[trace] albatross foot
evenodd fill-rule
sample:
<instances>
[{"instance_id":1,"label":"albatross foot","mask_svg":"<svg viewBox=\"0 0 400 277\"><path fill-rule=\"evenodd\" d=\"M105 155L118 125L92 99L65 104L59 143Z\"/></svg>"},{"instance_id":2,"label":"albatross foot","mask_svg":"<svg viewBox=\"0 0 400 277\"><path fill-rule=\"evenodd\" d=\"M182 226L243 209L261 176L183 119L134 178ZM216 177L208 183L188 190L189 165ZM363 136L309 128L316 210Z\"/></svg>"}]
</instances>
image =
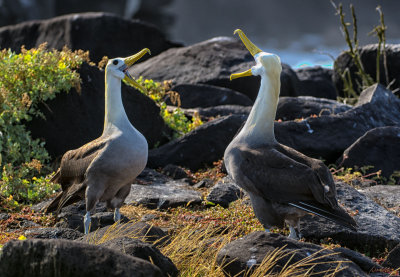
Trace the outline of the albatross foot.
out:
<instances>
[{"instance_id":1,"label":"albatross foot","mask_svg":"<svg viewBox=\"0 0 400 277\"><path fill-rule=\"evenodd\" d=\"M89 233L91 220L90 216L90 212L87 212L84 217L84 234L88 234Z\"/></svg>"},{"instance_id":2,"label":"albatross foot","mask_svg":"<svg viewBox=\"0 0 400 277\"><path fill-rule=\"evenodd\" d=\"M294 227L293 226L289 226L290 233L288 237L289 238L296 240L299 240L300 238L300 237L298 233Z\"/></svg>"}]
</instances>

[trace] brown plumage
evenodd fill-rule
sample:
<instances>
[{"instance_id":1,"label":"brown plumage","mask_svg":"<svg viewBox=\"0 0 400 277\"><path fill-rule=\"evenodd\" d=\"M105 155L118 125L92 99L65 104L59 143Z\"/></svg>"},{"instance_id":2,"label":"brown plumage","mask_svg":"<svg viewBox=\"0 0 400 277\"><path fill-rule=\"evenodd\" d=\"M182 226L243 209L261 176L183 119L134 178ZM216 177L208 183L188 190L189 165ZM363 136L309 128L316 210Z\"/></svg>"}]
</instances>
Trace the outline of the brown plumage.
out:
<instances>
[{"instance_id":1,"label":"brown plumage","mask_svg":"<svg viewBox=\"0 0 400 277\"><path fill-rule=\"evenodd\" d=\"M228 173L238 185L248 192L250 197L255 214L266 229L274 226L283 227L285 223L289 223L290 233L289 237L298 238L297 234L300 218L309 212L318 215L354 230L357 225L351 216L342 208L338 205L334 180L329 170L323 162L309 157L295 150L276 141L274 133L274 123L280 90L280 76L282 68L279 57L270 53L263 52L250 42L241 30L237 30L244 44L256 60L256 65L249 70L242 73L232 74L230 79L253 75L261 75L261 83L259 93L246 122L242 129L227 147L224 156L224 160Z\"/></svg>"},{"instance_id":2,"label":"brown plumage","mask_svg":"<svg viewBox=\"0 0 400 277\"><path fill-rule=\"evenodd\" d=\"M120 218L119 210L130 191L131 184L144 168L147 162L148 148L147 142L143 135L130 123L123 107L121 95L121 80L123 79L142 89L139 84L134 81L127 70L137 60L150 50L144 49L137 54L127 58L116 58L109 61L105 70L105 81L106 85L105 96L105 111L104 128L102 136L77 149L66 152L62 158L60 166L53 178L53 182L58 182L63 189L57 196L46 208L46 212L59 212L63 207L84 198L86 202L86 214L84 220L85 233L89 232L90 214L94 209L97 202L102 201L106 202L108 208L116 209L114 218L117 222Z\"/></svg>"}]
</instances>

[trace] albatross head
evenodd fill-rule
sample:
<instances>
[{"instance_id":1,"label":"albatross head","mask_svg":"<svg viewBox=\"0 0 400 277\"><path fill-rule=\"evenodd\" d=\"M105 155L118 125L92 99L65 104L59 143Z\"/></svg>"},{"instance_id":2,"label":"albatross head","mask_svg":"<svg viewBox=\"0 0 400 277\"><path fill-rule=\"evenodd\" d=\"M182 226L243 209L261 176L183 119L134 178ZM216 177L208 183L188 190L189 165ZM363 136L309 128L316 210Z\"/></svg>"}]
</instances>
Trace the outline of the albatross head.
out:
<instances>
[{"instance_id":1,"label":"albatross head","mask_svg":"<svg viewBox=\"0 0 400 277\"><path fill-rule=\"evenodd\" d=\"M279 56L274 54L265 52L261 50L248 39L241 29L237 29L233 34L238 34L244 44L256 61L256 65L246 71L239 73L232 74L229 79L231 80L242 77L255 75L254 76L268 77L271 80L280 80L280 76L282 68Z\"/></svg>"},{"instance_id":2,"label":"albatross head","mask_svg":"<svg viewBox=\"0 0 400 277\"><path fill-rule=\"evenodd\" d=\"M144 90L144 88L138 83L135 80L130 74L128 70L133 64L147 53L151 54L149 49L148 48L144 48L144 49L137 53L137 54L124 58L118 58L110 59L107 64L106 69L106 75L110 74L114 77L120 80L124 80L129 83L134 87L138 89Z\"/></svg>"}]
</instances>

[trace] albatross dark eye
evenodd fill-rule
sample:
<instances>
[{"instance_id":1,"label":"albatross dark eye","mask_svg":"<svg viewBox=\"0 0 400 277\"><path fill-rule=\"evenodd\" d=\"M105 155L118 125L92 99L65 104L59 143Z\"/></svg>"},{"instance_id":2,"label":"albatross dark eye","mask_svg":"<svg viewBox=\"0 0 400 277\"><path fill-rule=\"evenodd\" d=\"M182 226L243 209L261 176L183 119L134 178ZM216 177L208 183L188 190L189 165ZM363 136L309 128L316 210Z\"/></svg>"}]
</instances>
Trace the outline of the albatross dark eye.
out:
<instances>
[{"instance_id":1,"label":"albatross dark eye","mask_svg":"<svg viewBox=\"0 0 400 277\"><path fill-rule=\"evenodd\" d=\"M115 65L119 64L118 63L118 60L114 60L113 63Z\"/></svg>"}]
</instances>

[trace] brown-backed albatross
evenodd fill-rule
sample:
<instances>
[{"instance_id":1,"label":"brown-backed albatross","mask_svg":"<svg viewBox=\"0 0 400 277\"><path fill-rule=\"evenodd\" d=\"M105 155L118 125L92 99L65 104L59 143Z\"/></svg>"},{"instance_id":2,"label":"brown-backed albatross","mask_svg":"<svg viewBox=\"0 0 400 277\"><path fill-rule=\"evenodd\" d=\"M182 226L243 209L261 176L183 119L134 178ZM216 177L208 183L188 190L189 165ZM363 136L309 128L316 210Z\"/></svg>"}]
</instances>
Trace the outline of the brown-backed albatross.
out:
<instances>
[{"instance_id":1,"label":"brown-backed albatross","mask_svg":"<svg viewBox=\"0 0 400 277\"><path fill-rule=\"evenodd\" d=\"M280 58L274 54L263 52L248 39L242 31L238 29L234 33L239 35L244 44L256 61L256 65L244 72L231 75L231 79L254 75L262 77L258 95L246 122L241 130L228 146L224 155L224 160L228 173L238 185L248 192L256 216L267 231L274 226L282 228L286 222L290 230L289 238L298 239L299 219L308 213L318 215L354 230L357 225L353 218L338 204L334 180L329 170L322 161L311 158L287 146L281 144L275 139L274 130L274 123L280 90L280 76L282 68Z\"/></svg>"},{"instance_id":2,"label":"brown-backed albatross","mask_svg":"<svg viewBox=\"0 0 400 277\"><path fill-rule=\"evenodd\" d=\"M123 106L121 95L121 80L125 80L137 88L142 88L131 76L128 72L129 68L146 53L151 52L146 48L134 55L126 58L115 58L109 60L105 70L105 115L103 132L101 136L77 149L68 151L63 155L60 166L52 180L54 182L61 184L62 190L59 194L46 208L46 212L56 211L57 215L63 206L68 205L85 198L86 202L86 214L84 218L84 228L85 234L89 233L90 221L90 215L98 201L105 201L108 208L115 209L114 216L115 221L121 220L119 210L130 191L132 183L145 167L148 155L148 145L144 136L130 123Z\"/></svg>"}]
</instances>

